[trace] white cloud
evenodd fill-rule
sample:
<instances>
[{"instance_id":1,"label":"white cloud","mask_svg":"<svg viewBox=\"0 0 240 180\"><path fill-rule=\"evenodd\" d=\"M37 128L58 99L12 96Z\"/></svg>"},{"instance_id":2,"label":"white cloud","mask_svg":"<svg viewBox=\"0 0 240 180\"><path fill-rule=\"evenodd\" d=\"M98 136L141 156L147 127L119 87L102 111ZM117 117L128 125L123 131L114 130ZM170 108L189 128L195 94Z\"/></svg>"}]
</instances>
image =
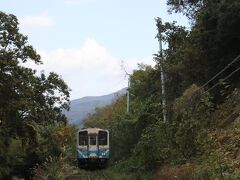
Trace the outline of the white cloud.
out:
<instances>
[{"instance_id":1,"label":"white cloud","mask_svg":"<svg viewBox=\"0 0 240 180\"><path fill-rule=\"evenodd\" d=\"M26 16L22 17L19 19L20 23L21 26L24 27L47 27L53 25L54 21L53 21L52 17L51 17L47 15L41 15L37 16Z\"/></svg>"},{"instance_id":2,"label":"white cloud","mask_svg":"<svg viewBox=\"0 0 240 180\"><path fill-rule=\"evenodd\" d=\"M42 58L44 64L37 67L33 65L30 66L39 70L45 70L46 73L53 71L61 75L62 77L72 90L71 94L71 99L74 99L90 95L101 95L110 93L118 90L122 88L127 86L127 80L124 78L125 74L121 67L121 59L116 58L112 56L107 50L107 49L100 45L93 39L87 39L81 48L73 49L58 49L51 51L38 51ZM131 73L133 69L137 68L137 63L140 62L154 64L151 57L144 59L136 59L130 58L124 62L127 68L127 71Z\"/></svg>"}]
</instances>

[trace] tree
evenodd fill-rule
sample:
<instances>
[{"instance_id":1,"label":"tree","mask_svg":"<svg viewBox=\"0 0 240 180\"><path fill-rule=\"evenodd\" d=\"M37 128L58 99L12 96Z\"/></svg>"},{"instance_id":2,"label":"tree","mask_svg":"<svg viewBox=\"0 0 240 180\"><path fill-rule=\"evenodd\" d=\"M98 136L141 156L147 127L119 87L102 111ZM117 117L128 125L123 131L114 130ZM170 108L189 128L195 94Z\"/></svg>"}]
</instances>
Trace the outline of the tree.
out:
<instances>
[{"instance_id":1,"label":"tree","mask_svg":"<svg viewBox=\"0 0 240 180\"><path fill-rule=\"evenodd\" d=\"M41 64L40 55L38 55L32 46L27 43L27 36L22 35L19 31L17 18L13 15L0 12L0 98L0 128L2 129L0 135L1 142L3 142L3 146L0 147L0 158L1 160L0 177L8 173L3 169L7 169L12 166L10 162L8 162L9 158L6 154L12 139L17 139L22 141L23 148L30 144L34 147L37 142L37 131L33 124L35 123L45 125L58 122L67 122L66 116L62 114L62 109L69 109L69 90L70 90L63 80L57 74L53 73L46 75L42 72L39 77L36 75L36 71L23 65L28 61L32 61L37 64Z\"/></svg>"},{"instance_id":2,"label":"tree","mask_svg":"<svg viewBox=\"0 0 240 180\"><path fill-rule=\"evenodd\" d=\"M183 63L191 63L189 68L184 72L188 73L191 69L194 72L193 77L200 77L205 81L209 79L231 62L234 58L238 56L240 51L238 44L240 40L239 34L240 28L239 24L240 22L240 2L237 0L224 1L226 0L184 0L178 1L172 0L168 0L169 10L171 12L176 12L186 14L186 15L191 14L190 19L193 23L188 36L183 43L184 49L180 49L174 52L180 57L183 57ZM231 92L235 87L239 87L238 73L229 79L226 83L232 83ZM236 63L231 66L223 73L221 78L226 76L238 68L239 63ZM198 79L194 82L191 82L188 86L193 83L197 84L202 83ZM211 85L217 83L219 79L218 79L209 84ZM220 91L222 89L218 87L216 91ZM217 96L219 99L219 94L214 92ZM169 53L168 56L173 57Z\"/></svg>"}]
</instances>

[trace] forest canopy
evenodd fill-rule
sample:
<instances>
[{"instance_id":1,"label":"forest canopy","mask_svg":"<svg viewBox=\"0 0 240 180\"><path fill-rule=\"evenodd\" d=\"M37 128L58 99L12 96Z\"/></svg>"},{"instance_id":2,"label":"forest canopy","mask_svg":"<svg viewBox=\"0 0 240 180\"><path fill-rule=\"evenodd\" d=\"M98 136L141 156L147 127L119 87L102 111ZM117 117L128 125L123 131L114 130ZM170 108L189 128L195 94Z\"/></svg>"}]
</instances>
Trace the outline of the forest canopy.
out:
<instances>
[{"instance_id":1,"label":"forest canopy","mask_svg":"<svg viewBox=\"0 0 240 180\"><path fill-rule=\"evenodd\" d=\"M26 67L24 63L31 61L38 65L42 63L40 56L32 46L28 44L28 38L19 32L19 25L16 16L2 12L0 12L0 98L0 179L12 173L29 174L31 169L36 163L40 163L44 160L43 154L37 152L40 147L41 136L40 133L40 126L44 126L46 127L55 124L61 124L65 125L67 122L66 116L62 113L63 109L69 109L69 93L70 89L58 74L52 72L47 75L42 72L38 76L36 70ZM16 151L20 148L18 152Z\"/></svg>"},{"instance_id":2,"label":"forest canopy","mask_svg":"<svg viewBox=\"0 0 240 180\"><path fill-rule=\"evenodd\" d=\"M240 174L238 163L240 157L238 152L240 140L238 136L240 131L239 119L240 107L239 101L240 71L240 1L236 0L168 0L169 13L180 13L188 17L191 27L187 28L179 25L175 22L162 22L160 18L156 18L156 24L161 36L157 35L168 46L162 52L157 52L153 58L157 66L140 65L130 77L130 86L128 90L130 94L130 114L123 109L126 103L126 97L121 97L111 105L97 110L95 114L89 116L86 120L85 126L98 125L103 128L110 128L112 151L112 158L117 166L124 167L130 172L132 167L140 174L146 172L157 171L156 178L161 179L170 179L174 177L185 179L240 179ZM166 93L164 97L161 92L161 65L164 72ZM163 107L162 103L163 97L166 101L167 119L166 124L163 119Z\"/></svg>"}]
</instances>

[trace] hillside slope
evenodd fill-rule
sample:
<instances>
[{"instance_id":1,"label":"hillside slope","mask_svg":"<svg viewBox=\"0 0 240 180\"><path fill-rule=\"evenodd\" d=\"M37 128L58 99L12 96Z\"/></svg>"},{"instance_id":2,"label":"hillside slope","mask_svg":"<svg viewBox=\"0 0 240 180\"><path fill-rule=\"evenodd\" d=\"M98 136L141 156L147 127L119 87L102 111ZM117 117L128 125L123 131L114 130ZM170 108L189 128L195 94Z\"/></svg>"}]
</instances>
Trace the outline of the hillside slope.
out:
<instances>
[{"instance_id":1,"label":"hillside slope","mask_svg":"<svg viewBox=\"0 0 240 180\"><path fill-rule=\"evenodd\" d=\"M73 124L80 126L82 126L82 121L86 118L88 114L93 113L94 113L96 108L103 107L112 103L117 97L122 95L126 93L127 89L128 88L124 88L118 91L107 95L99 96L87 96L79 99L73 100L72 99L70 107L71 105L70 111L66 112L65 113L70 123Z\"/></svg>"}]
</instances>

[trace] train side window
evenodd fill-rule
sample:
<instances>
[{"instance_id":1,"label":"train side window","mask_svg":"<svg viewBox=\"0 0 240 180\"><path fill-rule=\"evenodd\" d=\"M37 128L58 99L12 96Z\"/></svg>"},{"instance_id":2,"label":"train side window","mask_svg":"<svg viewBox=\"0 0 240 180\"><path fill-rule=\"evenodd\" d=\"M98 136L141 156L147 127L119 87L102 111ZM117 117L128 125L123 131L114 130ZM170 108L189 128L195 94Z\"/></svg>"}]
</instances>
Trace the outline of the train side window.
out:
<instances>
[{"instance_id":1,"label":"train side window","mask_svg":"<svg viewBox=\"0 0 240 180\"><path fill-rule=\"evenodd\" d=\"M89 137L90 141L90 145L96 145L96 135L90 135Z\"/></svg>"},{"instance_id":2,"label":"train side window","mask_svg":"<svg viewBox=\"0 0 240 180\"><path fill-rule=\"evenodd\" d=\"M106 131L99 131L98 140L99 145L107 145L108 143L108 135Z\"/></svg>"},{"instance_id":3,"label":"train side window","mask_svg":"<svg viewBox=\"0 0 240 180\"><path fill-rule=\"evenodd\" d=\"M87 131L83 131L79 132L79 145L82 146L87 146L88 144L88 135Z\"/></svg>"}]
</instances>

